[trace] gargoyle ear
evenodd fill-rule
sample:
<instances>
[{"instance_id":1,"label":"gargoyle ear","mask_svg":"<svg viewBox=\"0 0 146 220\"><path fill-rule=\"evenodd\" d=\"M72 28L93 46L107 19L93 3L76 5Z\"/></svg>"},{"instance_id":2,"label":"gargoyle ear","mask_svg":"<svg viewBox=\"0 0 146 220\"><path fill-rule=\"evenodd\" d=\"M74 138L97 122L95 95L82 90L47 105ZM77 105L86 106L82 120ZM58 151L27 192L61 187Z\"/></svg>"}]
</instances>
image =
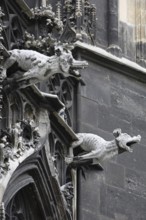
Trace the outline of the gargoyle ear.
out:
<instances>
[{"instance_id":1,"label":"gargoyle ear","mask_svg":"<svg viewBox=\"0 0 146 220\"><path fill-rule=\"evenodd\" d=\"M122 132L120 128L118 128L113 131L113 135L117 138L121 133Z\"/></svg>"}]
</instances>

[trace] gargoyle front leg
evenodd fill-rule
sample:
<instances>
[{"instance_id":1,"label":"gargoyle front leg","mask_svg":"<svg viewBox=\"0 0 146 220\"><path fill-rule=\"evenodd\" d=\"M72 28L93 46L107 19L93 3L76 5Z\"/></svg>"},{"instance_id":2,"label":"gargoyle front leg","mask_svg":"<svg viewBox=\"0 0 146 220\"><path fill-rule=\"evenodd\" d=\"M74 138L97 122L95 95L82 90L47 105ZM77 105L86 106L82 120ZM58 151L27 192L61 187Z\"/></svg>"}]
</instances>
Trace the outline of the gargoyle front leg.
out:
<instances>
[{"instance_id":1,"label":"gargoyle front leg","mask_svg":"<svg viewBox=\"0 0 146 220\"><path fill-rule=\"evenodd\" d=\"M27 80L33 78L31 77L35 77L33 76L37 73L38 69L31 68L33 69L30 69L21 76L20 77L17 81L20 82L24 80Z\"/></svg>"},{"instance_id":2,"label":"gargoyle front leg","mask_svg":"<svg viewBox=\"0 0 146 220\"><path fill-rule=\"evenodd\" d=\"M73 142L72 143L70 146L70 147L75 148L79 146L83 143L83 138L80 137L79 140L77 140Z\"/></svg>"},{"instance_id":3,"label":"gargoyle front leg","mask_svg":"<svg viewBox=\"0 0 146 220\"><path fill-rule=\"evenodd\" d=\"M22 75L18 78L16 80L17 84L18 82L19 88L24 88L33 84L35 84L42 80L43 82L43 79L45 71L44 69L42 70L37 68L33 68L29 70ZM40 78L41 75L41 80Z\"/></svg>"},{"instance_id":4,"label":"gargoyle front leg","mask_svg":"<svg viewBox=\"0 0 146 220\"><path fill-rule=\"evenodd\" d=\"M83 159L87 160L85 159L91 159L98 158L98 151L94 151L96 150L92 151L89 153L79 156L74 157L75 161L77 159L81 160L79 159L83 160L81 159L85 160Z\"/></svg>"},{"instance_id":5,"label":"gargoyle front leg","mask_svg":"<svg viewBox=\"0 0 146 220\"><path fill-rule=\"evenodd\" d=\"M83 141L83 138L79 138L78 140L72 142L70 146L71 149L72 147L72 152L69 157L65 157L65 161L67 164L71 164L69 163L73 162L74 158L73 152L73 148L75 148L81 145Z\"/></svg>"},{"instance_id":6,"label":"gargoyle front leg","mask_svg":"<svg viewBox=\"0 0 146 220\"><path fill-rule=\"evenodd\" d=\"M10 52L10 57L5 60L2 72L2 76L4 80L7 76L7 69L11 67L13 64L17 62L17 61L16 57L11 55L11 54Z\"/></svg>"},{"instance_id":7,"label":"gargoyle front leg","mask_svg":"<svg viewBox=\"0 0 146 220\"><path fill-rule=\"evenodd\" d=\"M16 61L17 63L17 59L13 54L12 56L10 52L10 57L5 60L4 64L4 68L7 69L12 66Z\"/></svg>"}]
</instances>

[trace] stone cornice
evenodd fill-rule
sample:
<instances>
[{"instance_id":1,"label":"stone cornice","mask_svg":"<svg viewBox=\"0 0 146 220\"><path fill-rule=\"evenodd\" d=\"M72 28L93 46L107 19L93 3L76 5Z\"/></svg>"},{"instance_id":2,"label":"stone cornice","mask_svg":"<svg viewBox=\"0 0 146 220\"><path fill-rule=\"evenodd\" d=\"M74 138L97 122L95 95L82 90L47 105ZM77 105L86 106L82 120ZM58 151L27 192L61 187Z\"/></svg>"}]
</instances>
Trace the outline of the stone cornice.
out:
<instances>
[{"instance_id":1,"label":"stone cornice","mask_svg":"<svg viewBox=\"0 0 146 220\"><path fill-rule=\"evenodd\" d=\"M121 58L119 58L115 56L101 48L84 43L78 41L78 42L75 43L77 51L78 49L82 58L83 57L84 59L93 61L99 64L109 68L119 73L121 73L128 76L133 78L139 81L146 83L146 68L144 68L139 65L138 64L123 57Z\"/></svg>"}]
</instances>

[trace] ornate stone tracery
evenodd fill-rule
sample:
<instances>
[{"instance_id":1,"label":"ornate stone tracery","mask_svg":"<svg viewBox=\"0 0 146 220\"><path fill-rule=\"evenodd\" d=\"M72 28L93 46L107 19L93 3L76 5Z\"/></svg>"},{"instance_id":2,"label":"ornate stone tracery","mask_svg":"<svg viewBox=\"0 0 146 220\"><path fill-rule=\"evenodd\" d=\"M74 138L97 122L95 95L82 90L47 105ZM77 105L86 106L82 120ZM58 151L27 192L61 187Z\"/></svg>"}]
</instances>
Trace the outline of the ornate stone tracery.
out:
<instances>
[{"instance_id":1,"label":"ornate stone tracery","mask_svg":"<svg viewBox=\"0 0 146 220\"><path fill-rule=\"evenodd\" d=\"M61 42L57 42L63 32L63 23L61 20L61 10L58 3L57 14L57 18L50 5L45 8L39 7L31 10L32 15L31 20L39 29L39 35L35 33L26 32L24 37L25 18L21 29L19 26L20 22L18 16L12 16L8 13L1 22L2 28L1 33L4 37L0 39L2 44L1 51L2 57L1 61L2 67L1 71L3 75L3 88L2 92L5 96L8 104L6 107L8 111L2 116L6 118L6 122L0 133L0 184L1 194L0 201L5 201L6 213L6 219L14 218L39 219L48 217L55 219L61 219L72 219L72 205L73 191L69 187L60 194L61 190L60 186L65 184L72 180L70 176L69 179L65 174L67 169L64 158L70 153L64 142L68 141L73 138L69 135L76 136L68 125L73 126L73 120L72 109L74 97L74 85L78 83L80 76L78 69L88 65L83 61L75 61L69 48L73 48L72 44L64 44ZM14 188L13 179L15 183L15 175L21 167L26 166L28 158L36 154L35 163L41 163L43 157L44 169L49 166L50 173L43 179L44 183L50 174L50 184L54 183L52 191L52 195L58 197L57 202L55 197L53 201L52 213L44 213L39 217L33 213L34 216L29 216L28 211L25 206L25 198L22 203L22 195L24 191L27 193L28 188L22 184L18 191L10 188ZM31 73L31 66L27 70L28 61L31 60L30 65L35 61L33 58L36 53L37 57L44 56L49 60L53 58L54 62L49 67L55 68L55 72L49 70L51 74L47 79L48 83L40 79L36 81L36 79L29 83L28 80L31 80L35 73L39 74L43 67L39 62L34 65L40 65L40 69L35 70L29 79L24 79L28 82L22 80L27 71ZM64 129L69 138L63 137L63 141L58 127L54 127L55 124L54 119ZM7 192L9 188L14 192L14 196L7 201ZM49 132L53 139L52 152L48 140L48 136ZM43 152L44 146L48 152L48 160ZM45 88L48 91L41 91L41 87L45 84L49 86ZM5 219L5 209L1 210L3 220ZM73 79L66 79L63 74L66 73ZM26 52L27 56L20 56L21 52ZM36 196L36 200L40 199L33 191L32 194ZM7 11L9 11L9 5L5 4ZM48 24L46 30L44 30L44 24ZM3 23L9 23L6 28ZM36 184L34 179L30 181L34 182L32 186ZM20 206L17 204L17 200L20 200ZM11 31L7 34L7 27ZM30 57L31 50L25 49L32 49L32 55ZM50 129L50 121L53 126ZM37 171L40 172L40 164ZM16 50L19 55L16 57ZM59 84L59 88L56 82L57 80ZM48 113L50 111L50 120ZM23 5L19 4L19 7Z\"/></svg>"},{"instance_id":2,"label":"ornate stone tracery","mask_svg":"<svg viewBox=\"0 0 146 220\"><path fill-rule=\"evenodd\" d=\"M55 13L50 5L44 6L40 6L40 1L37 1L36 7L31 9L22 1L16 6L24 12L25 5L28 11L22 15L22 20L19 12L17 16L15 12L15 7L11 9L7 1L3 6L6 10L6 16L1 11L0 28L1 51L0 62L0 104L5 96L7 101L7 110L4 117L7 121L0 132L0 191L2 192L0 196L0 216L1 220L5 220L5 211L7 220L12 218L38 220L42 219L67 220L75 219L76 205L76 165L72 163L68 165L65 159L71 157L74 153L71 146L76 143L82 147L86 146L89 149L85 149L88 153L76 156L72 161L84 166L84 160L96 159L98 164L104 157L109 156L109 151L99 157L107 143L105 141L103 146L95 152L90 148L95 147L95 141L91 144L94 134L86 141L87 134L83 135L83 140L80 144L80 135L76 135L73 131L75 122L77 85L79 84L81 77L78 70L87 66L87 62L75 60L71 51L74 46L73 42L77 40L82 40L94 44L96 32L96 8L88 0L82 1L65 0L64 7L58 2ZM131 140L129 144L140 141L140 136L135 140ZM26 203L29 200L31 204L28 210ZM114 147L120 145L114 142ZM130 145L126 145L126 151ZM36 208L38 212L35 214Z\"/></svg>"}]
</instances>

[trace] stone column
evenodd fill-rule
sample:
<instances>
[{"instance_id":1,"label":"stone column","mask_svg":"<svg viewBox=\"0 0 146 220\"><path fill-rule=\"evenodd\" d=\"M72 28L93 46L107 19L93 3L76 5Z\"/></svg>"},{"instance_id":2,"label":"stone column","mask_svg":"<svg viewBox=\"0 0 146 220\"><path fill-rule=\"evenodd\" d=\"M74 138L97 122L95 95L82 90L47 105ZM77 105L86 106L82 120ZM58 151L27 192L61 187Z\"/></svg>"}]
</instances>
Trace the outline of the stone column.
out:
<instances>
[{"instance_id":1,"label":"stone column","mask_svg":"<svg viewBox=\"0 0 146 220\"><path fill-rule=\"evenodd\" d=\"M119 10L118 9L119 3L118 5L119 1L117 0L109 0L108 3L108 46L107 51L111 53L116 56L120 57L121 55L121 48L119 46L118 29L118 21L119 23L118 12Z\"/></svg>"},{"instance_id":2,"label":"stone column","mask_svg":"<svg viewBox=\"0 0 146 220\"><path fill-rule=\"evenodd\" d=\"M146 40L145 42L146 36L146 29L145 31L146 23L145 25L146 17L146 0L136 0L136 7L135 9L136 13L135 17L136 27L135 31L136 45L136 59L137 63L144 67L146 67Z\"/></svg>"}]
</instances>

